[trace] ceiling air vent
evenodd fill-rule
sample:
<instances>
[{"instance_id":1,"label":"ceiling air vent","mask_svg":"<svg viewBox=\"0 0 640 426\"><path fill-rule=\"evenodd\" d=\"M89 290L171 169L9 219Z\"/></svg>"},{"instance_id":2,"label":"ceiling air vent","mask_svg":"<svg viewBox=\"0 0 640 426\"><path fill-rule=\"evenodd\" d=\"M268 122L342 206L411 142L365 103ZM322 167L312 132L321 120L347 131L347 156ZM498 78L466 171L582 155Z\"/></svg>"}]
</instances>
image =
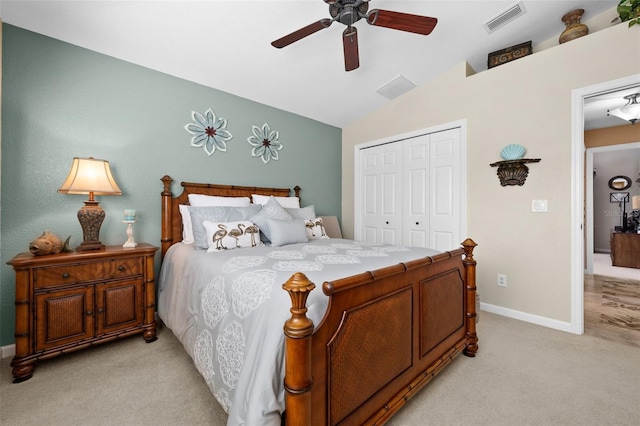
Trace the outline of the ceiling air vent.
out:
<instances>
[{"instance_id":1,"label":"ceiling air vent","mask_svg":"<svg viewBox=\"0 0 640 426\"><path fill-rule=\"evenodd\" d=\"M522 15L526 13L526 9L522 1L520 1L494 18L490 20L483 25L487 33L491 33L510 22L511 22Z\"/></svg>"},{"instance_id":2,"label":"ceiling air vent","mask_svg":"<svg viewBox=\"0 0 640 426\"><path fill-rule=\"evenodd\" d=\"M377 89L376 92L381 95L391 100L410 90L417 86L401 74L393 79Z\"/></svg>"}]
</instances>

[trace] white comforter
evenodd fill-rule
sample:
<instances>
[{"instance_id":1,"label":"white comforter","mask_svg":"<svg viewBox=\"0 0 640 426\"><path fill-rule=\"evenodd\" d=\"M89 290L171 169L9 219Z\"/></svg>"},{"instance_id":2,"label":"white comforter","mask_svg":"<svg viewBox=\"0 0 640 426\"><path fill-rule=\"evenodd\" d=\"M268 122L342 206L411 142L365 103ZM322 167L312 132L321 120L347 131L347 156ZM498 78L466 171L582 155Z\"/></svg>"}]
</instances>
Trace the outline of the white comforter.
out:
<instances>
[{"instance_id":1,"label":"white comforter","mask_svg":"<svg viewBox=\"0 0 640 426\"><path fill-rule=\"evenodd\" d=\"M308 316L318 325L326 309L328 299L322 292L321 283L413 259L436 254L435 250L378 245L374 246L342 239L325 239L275 248L260 247L209 253L186 244L174 244L165 255L159 279L159 294L158 315L183 344L217 400L229 414L228 425L280 425L280 417L284 409L284 341L283 326L290 313L291 302L288 293L281 288L294 272L303 272L317 286L308 299Z\"/></svg>"}]
</instances>

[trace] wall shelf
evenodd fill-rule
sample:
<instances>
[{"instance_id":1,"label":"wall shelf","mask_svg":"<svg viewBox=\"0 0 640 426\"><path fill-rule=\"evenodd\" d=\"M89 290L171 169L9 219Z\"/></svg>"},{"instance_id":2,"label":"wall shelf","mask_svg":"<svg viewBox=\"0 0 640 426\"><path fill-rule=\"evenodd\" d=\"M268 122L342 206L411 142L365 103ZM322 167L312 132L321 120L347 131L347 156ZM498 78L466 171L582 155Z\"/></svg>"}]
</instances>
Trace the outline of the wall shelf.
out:
<instances>
[{"instance_id":1,"label":"wall shelf","mask_svg":"<svg viewBox=\"0 0 640 426\"><path fill-rule=\"evenodd\" d=\"M525 165L528 163L537 163L541 161L541 159L517 159L515 160L505 160L490 164L491 167L498 167L497 174L500 180L500 184L503 186L514 185L522 186L524 184L529 172L529 168Z\"/></svg>"}]
</instances>

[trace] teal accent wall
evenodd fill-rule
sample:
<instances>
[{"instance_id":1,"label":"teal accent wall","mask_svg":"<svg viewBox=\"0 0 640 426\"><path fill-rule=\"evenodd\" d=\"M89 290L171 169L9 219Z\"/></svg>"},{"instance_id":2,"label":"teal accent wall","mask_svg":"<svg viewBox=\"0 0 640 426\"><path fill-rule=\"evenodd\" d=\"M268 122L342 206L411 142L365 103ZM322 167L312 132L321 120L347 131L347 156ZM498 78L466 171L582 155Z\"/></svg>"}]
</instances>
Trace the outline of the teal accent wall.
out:
<instances>
[{"instance_id":1,"label":"teal accent wall","mask_svg":"<svg viewBox=\"0 0 640 426\"><path fill-rule=\"evenodd\" d=\"M0 265L1 269L0 305L0 346L14 343L14 272L6 262L19 252L28 251L28 243L47 229L64 239L69 235L74 248L83 240L76 214L87 196L56 193L69 171L73 157L91 157L109 160L114 177L123 192L122 196L97 197L107 214L99 235L102 243L117 245L126 242L126 226L121 222L124 208L135 208L138 221L133 228L136 241L160 245L160 210L161 176L168 175L174 178L173 191L178 193L180 181L277 187L301 186L302 205L315 205L318 215L341 215L341 129L288 112L113 58L6 24L2 25L2 113ZM182 127L191 120L191 110L202 112L209 108L228 121L227 129L234 135L227 145L227 152L216 152L210 158L202 148L190 147L190 135ZM252 135L252 126L266 123L278 131L284 147L279 153L280 158L265 165L259 158L251 156L251 147L246 139ZM257 68L254 78L262 78Z\"/></svg>"}]
</instances>

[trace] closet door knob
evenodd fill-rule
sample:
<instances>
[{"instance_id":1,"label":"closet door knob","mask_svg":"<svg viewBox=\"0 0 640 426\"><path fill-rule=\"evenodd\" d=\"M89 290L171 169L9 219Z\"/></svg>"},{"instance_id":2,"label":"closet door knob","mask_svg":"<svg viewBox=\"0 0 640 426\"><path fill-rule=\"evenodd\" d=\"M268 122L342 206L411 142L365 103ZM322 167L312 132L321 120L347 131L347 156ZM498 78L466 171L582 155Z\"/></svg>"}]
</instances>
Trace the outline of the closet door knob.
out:
<instances>
[{"instance_id":1,"label":"closet door knob","mask_svg":"<svg viewBox=\"0 0 640 426\"><path fill-rule=\"evenodd\" d=\"M419 225L419 222L416 222L416 225Z\"/></svg>"},{"instance_id":2,"label":"closet door knob","mask_svg":"<svg viewBox=\"0 0 640 426\"><path fill-rule=\"evenodd\" d=\"M389 223L387 220L386 222L387 226Z\"/></svg>"}]
</instances>

